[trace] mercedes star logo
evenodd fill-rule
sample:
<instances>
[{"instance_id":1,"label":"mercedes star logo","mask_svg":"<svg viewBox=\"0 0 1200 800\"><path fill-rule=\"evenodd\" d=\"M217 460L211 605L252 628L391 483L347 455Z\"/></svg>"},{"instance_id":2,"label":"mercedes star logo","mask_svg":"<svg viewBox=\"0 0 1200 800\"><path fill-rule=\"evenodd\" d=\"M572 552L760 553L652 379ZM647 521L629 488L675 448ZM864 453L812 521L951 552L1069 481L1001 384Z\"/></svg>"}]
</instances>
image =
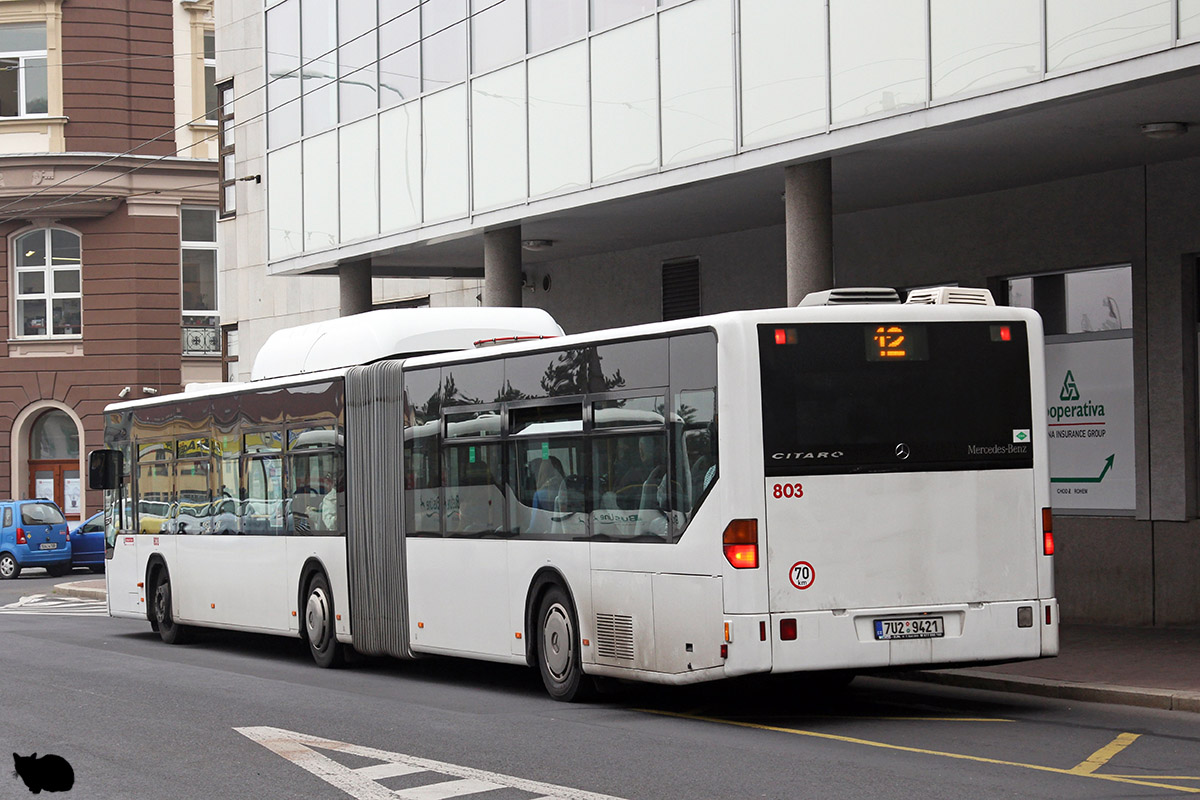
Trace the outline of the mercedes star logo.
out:
<instances>
[{"instance_id":1,"label":"mercedes star logo","mask_svg":"<svg viewBox=\"0 0 1200 800\"><path fill-rule=\"evenodd\" d=\"M908 458L910 454L910 449L908 445L904 443L901 443L896 446L895 453L899 459L904 460Z\"/></svg>"}]
</instances>

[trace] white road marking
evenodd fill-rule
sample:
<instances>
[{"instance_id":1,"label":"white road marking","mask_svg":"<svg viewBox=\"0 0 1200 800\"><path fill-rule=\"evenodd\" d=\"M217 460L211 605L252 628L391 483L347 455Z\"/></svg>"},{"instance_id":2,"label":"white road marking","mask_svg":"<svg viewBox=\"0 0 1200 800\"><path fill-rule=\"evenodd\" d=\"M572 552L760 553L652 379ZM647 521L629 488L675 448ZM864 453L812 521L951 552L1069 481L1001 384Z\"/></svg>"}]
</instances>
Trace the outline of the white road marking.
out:
<instances>
[{"instance_id":1,"label":"white road marking","mask_svg":"<svg viewBox=\"0 0 1200 800\"><path fill-rule=\"evenodd\" d=\"M41 594L21 597L17 602L0 607L0 613L13 614L26 614L76 616L108 616L107 601L69 597L53 597Z\"/></svg>"},{"instance_id":2,"label":"white road marking","mask_svg":"<svg viewBox=\"0 0 1200 800\"><path fill-rule=\"evenodd\" d=\"M611 796L526 779L313 736L266 726L234 728L238 732L306 770L358 800L443 800L505 788L511 788L538 794L530 800L621 800ZM445 780L414 788L391 790L376 781L383 778L416 773L435 773ZM312 748L343 753L376 760L381 763L355 769L344 766Z\"/></svg>"}]
</instances>

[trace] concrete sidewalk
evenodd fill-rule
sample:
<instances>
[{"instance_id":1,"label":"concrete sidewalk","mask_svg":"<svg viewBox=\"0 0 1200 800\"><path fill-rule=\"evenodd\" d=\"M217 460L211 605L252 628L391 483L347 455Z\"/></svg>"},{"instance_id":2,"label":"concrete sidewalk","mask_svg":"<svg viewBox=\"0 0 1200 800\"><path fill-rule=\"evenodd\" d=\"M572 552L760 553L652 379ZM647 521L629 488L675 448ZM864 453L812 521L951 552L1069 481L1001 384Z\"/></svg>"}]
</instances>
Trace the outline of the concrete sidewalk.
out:
<instances>
[{"instance_id":1,"label":"concrete sidewalk","mask_svg":"<svg viewBox=\"0 0 1200 800\"><path fill-rule=\"evenodd\" d=\"M1200 627L1168 628L1134 628L1067 624L1060 631L1061 654L1057 658L979 668L913 671L896 675L907 679L983 689L1017 692L1072 700L1132 705L1172 710L1200 712ZM105 600L105 580L72 581L55 586L54 594Z\"/></svg>"}]
</instances>

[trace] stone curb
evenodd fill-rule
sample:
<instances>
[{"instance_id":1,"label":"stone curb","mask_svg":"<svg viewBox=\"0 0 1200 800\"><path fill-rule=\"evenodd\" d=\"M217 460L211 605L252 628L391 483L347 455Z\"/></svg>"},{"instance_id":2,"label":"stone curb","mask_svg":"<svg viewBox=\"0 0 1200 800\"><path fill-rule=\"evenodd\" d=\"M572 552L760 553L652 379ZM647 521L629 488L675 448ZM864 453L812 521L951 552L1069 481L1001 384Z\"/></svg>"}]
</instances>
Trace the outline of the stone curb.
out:
<instances>
[{"instance_id":1,"label":"stone curb","mask_svg":"<svg viewBox=\"0 0 1200 800\"><path fill-rule=\"evenodd\" d=\"M1013 692L1069 700L1138 706L1159 709L1200 713L1200 692L1120 686L1107 684L1063 681L964 669L958 670L920 671L898 673L891 676L906 680L935 683L970 688Z\"/></svg>"},{"instance_id":2,"label":"stone curb","mask_svg":"<svg viewBox=\"0 0 1200 800\"><path fill-rule=\"evenodd\" d=\"M78 581L59 584L54 587L53 593L57 595L69 596L87 599L106 600L106 590L103 588L98 588L85 585L88 581Z\"/></svg>"}]
</instances>

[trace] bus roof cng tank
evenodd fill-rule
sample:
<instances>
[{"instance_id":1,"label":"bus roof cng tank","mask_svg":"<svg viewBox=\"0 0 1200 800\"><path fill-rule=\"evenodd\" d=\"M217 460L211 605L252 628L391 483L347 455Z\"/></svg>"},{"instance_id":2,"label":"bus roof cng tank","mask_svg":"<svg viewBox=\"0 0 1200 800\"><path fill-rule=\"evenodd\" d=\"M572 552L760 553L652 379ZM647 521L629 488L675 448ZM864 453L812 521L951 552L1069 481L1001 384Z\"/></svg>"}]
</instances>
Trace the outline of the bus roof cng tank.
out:
<instances>
[{"instance_id":1,"label":"bus roof cng tank","mask_svg":"<svg viewBox=\"0 0 1200 800\"><path fill-rule=\"evenodd\" d=\"M563 335L563 330L545 310L535 308L491 307L448 308L383 309L280 330L270 336L256 356L251 374L253 381L366 364L385 359L473 348L476 341L501 337L542 337Z\"/></svg>"}]
</instances>

